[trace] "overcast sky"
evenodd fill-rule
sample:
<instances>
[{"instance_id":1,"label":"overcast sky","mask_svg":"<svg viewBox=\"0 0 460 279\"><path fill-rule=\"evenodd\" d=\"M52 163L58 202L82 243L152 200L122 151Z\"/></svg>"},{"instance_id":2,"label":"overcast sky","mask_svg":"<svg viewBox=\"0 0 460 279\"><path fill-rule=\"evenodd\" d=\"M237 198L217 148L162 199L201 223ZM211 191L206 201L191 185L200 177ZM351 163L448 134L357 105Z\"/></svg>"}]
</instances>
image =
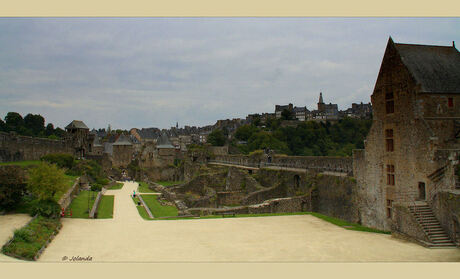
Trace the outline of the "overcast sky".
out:
<instances>
[{"instance_id":1,"label":"overcast sky","mask_svg":"<svg viewBox=\"0 0 460 279\"><path fill-rule=\"evenodd\" d=\"M369 102L389 35L395 42L423 44L451 45L454 40L460 46L460 18L189 18L0 18L0 116L2 120L8 111L19 112L24 116L28 113L40 114L56 126L63 127L74 119L82 120L91 128L106 128L109 123L114 128L150 127L169 128L179 122L179 126L190 125L200 126L213 124L219 119L243 118L250 113L273 112L275 104L289 104L315 109L320 90L326 103L337 103L340 109L346 109L354 102Z\"/></svg>"}]
</instances>

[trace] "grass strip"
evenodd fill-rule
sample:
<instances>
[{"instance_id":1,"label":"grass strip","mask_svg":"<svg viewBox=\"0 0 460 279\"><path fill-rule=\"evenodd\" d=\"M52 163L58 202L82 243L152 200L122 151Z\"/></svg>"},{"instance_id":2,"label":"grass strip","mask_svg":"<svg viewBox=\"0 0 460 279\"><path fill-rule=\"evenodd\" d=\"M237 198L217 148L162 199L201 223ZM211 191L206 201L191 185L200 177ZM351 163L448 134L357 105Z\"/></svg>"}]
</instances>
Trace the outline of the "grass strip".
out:
<instances>
[{"instance_id":1,"label":"grass strip","mask_svg":"<svg viewBox=\"0 0 460 279\"><path fill-rule=\"evenodd\" d=\"M72 213L71 219L72 218L89 218L89 212L91 209L97 196L98 192L92 191L82 190L73 200L69 207Z\"/></svg>"},{"instance_id":2,"label":"grass strip","mask_svg":"<svg viewBox=\"0 0 460 279\"><path fill-rule=\"evenodd\" d=\"M138 182L139 184L138 190L136 190L140 193L153 193L156 191L154 191L148 187L149 185L145 182Z\"/></svg>"},{"instance_id":3,"label":"grass strip","mask_svg":"<svg viewBox=\"0 0 460 279\"><path fill-rule=\"evenodd\" d=\"M114 200L114 196L112 195L103 195L101 198L97 212L97 219L106 219L113 218Z\"/></svg>"},{"instance_id":4,"label":"grass strip","mask_svg":"<svg viewBox=\"0 0 460 279\"><path fill-rule=\"evenodd\" d=\"M151 212L155 218L162 217L178 216L178 211L176 207L174 206L162 206L158 200L158 196L154 195L141 195L145 203L149 208Z\"/></svg>"},{"instance_id":5,"label":"grass strip","mask_svg":"<svg viewBox=\"0 0 460 279\"><path fill-rule=\"evenodd\" d=\"M15 231L12 241L5 244L2 248L2 252L7 255L13 256L30 260L34 260L34 258L43 246L44 246L51 236L59 231L60 223L59 219L52 219L39 216L33 220L26 226Z\"/></svg>"},{"instance_id":6,"label":"grass strip","mask_svg":"<svg viewBox=\"0 0 460 279\"><path fill-rule=\"evenodd\" d=\"M385 231L380 230L367 227L354 223L352 223L336 218L328 216L318 213L314 212L310 212L310 214L316 217L333 224L349 230L361 231L379 233L387 234L391 234L391 232Z\"/></svg>"},{"instance_id":7,"label":"grass strip","mask_svg":"<svg viewBox=\"0 0 460 279\"><path fill-rule=\"evenodd\" d=\"M184 181L157 181L156 183L166 187L175 185L180 184L184 183L182 182Z\"/></svg>"},{"instance_id":8,"label":"grass strip","mask_svg":"<svg viewBox=\"0 0 460 279\"><path fill-rule=\"evenodd\" d=\"M146 220L152 220L145 209L142 205L142 202L141 205L138 205L138 204L140 201L138 197L134 197L136 198L132 198L141 217Z\"/></svg>"},{"instance_id":9,"label":"grass strip","mask_svg":"<svg viewBox=\"0 0 460 279\"><path fill-rule=\"evenodd\" d=\"M2 162L1 161L0 166L13 165L17 166L26 167L34 165L38 165L41 161L35 160L37 161L32 161L32 160L30 161L25 161L7 162Z\"/></svg>"},{"instance_id":10,"label":"grass strip","mask_svg":"<svg viewBox=\"0 0 460 279\"><path fill-rule=\"evenodd\" d=\"M107 189L112 190L117 190L122 189L122 188L124 185L124 183L116 183L116 184L112 186L109 188Z\"/></svg>"}]
</instances>

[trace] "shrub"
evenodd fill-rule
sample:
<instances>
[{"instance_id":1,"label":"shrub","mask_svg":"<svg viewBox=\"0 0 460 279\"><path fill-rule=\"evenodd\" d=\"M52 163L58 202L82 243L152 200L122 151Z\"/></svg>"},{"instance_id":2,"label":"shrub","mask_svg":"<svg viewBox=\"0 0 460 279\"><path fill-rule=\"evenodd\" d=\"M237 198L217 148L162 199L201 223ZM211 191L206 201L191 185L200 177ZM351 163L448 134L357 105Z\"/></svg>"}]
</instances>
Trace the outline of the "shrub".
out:
<instances>
[{"instance_id":1,"label":"shrub","mask_svg":"<svg viewBox=\"0 0 460 279\"><path fill-rule=\"evenodd\" d=\"M55 201L51 199L47 199L49 200L39 200L34 206L31 211L32 215L38 215L51 218L56 218L59 216L60 212L61 209L59 204Z\"/></svg>"},{"instance_id":2,"label":"shrub","mask_svg":"<svg viewBox=\"0 0 460 279\"><path fill-rule=\"evenodd\" d=\"M91 185L91 191L96 191L98 192L102 190L102 185L97 183L95 183Z\"/></svg>"},{"instance_id":3,"label":"shrub","mask_svg":"<svg viewBox=\"0 0 460 279\"><path fill-rule=\"evenodd\" d=\"M55 164L61 168L63 168L72 169L72 168L74 164L74 159L72 155L66 154L62 154L58 153L56 154L48 154L39 158L43 161L44 161Z\"/></svg>"},{"instance_id":4,"label":"shrub","mask_svg":"<svg viewBox=\"0 0 460 279\"><path fill-rule=\"evenodd\" d=\"M96 183L101 185L105 185L109 184L109 179L105 178L97 178L96 181Z\"/></svg>"}]
</instances>

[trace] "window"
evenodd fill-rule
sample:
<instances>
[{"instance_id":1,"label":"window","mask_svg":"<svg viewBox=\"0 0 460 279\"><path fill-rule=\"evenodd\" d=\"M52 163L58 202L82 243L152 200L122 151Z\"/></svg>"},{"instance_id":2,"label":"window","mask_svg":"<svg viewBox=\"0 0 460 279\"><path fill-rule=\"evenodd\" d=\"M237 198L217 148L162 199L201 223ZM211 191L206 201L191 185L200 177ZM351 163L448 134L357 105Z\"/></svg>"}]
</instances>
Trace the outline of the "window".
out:
<instances>
[{"instance_id":1,"label":"window","mask_svg":"<svg viewBox=\"0 0 460 279\"><path fill-rule=\"evenodd\" d=\"M395 185L395 177L394 172L395 170L394 165L387 165L387 185Z\"/></svg>"},{"instance_id":2,"label":"window","mask_svg":"<svg viewBox=\"0 0 460 279\"><path fill-rule=\"evenodd\" d=\"M448 99L448 106L449 108L453 108L453 98L451 97L449 98Z\"/></svg>"},{"instance_id":3,"label":"window","mask_svg":"<svg viewBox=\"0 0 460 279\"><path fill-rule=\"evenodd\" d=\"M393 92L388 92L385 94L386 106L386 112L387 114L394 113L394 96Z\"/></svg>"},{"instance_id":4,"label":"window","mask_svg":"<svg viewBox=\"0 0 460 279\"><path fill-rule=\"evenodd\" d=\"M394 150L393 132L393 129L387 129L385 130L386 144L386 151L389 152L393 152Z\"/></svg>"},{"instance_id":5,"label":"window","mask_svg":"<svg viewBox=\"0 0 460 279\"><path fill-rule=\"evenodd\" d=\"M393 200L387 200L387 218L392 218L392 208Z\"/></svg>"}]
</instances>

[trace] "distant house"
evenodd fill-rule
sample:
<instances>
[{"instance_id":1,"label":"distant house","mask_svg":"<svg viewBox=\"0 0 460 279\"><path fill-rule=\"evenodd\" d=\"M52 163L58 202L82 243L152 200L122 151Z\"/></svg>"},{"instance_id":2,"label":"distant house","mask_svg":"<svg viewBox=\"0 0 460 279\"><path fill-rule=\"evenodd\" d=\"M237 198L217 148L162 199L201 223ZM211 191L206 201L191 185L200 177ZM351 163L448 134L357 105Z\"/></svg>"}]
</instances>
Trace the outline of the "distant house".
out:
<instances>
[{"instance_id":1,"label":"distant house","mask_svg":"<svg viewBox=\"0 0 460 279\"><path fill-rule=\"evenodd\" d=\"M288 111L292 112L294 111L293 104L291 103L287 105L275 105L275 116L277 119L281 118L282 114L282 113L284 110L288 110Z\"/></svg>"},{"instance_id":2,"label":"distant house","mask_svg":"<svg viewBox=\"0 0 460 279\"><path fill-rule=\"evenodd\" d=\"M305 105L304 107L294 107L293 112L294 110L295 116L295 118L300 121L306 121L306 120L308 116L308 110Z\"/></svg>"}]
</instances>

